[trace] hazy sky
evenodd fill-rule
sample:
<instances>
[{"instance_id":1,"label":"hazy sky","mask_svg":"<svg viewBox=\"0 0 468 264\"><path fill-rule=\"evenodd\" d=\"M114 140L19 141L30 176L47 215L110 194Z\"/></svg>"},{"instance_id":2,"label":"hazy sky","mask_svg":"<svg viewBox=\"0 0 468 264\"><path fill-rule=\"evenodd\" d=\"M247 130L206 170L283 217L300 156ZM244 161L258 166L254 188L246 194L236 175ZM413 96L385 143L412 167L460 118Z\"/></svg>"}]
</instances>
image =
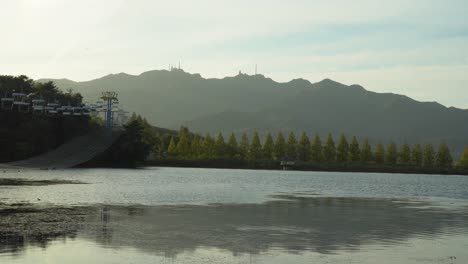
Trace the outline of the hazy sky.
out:
<instances>
[{"instance_id":1,"label":"hazy sky","mask_svg":"<svg viewBox=\"0 0 468 264\"><path fill-rule=\"evenodd\" d=\"M107 74L123 72L135 74L154 69L164 69L180 60L184 70L207 77L220 77L236 75L239 70L252 74L257 63L259 72L278 81L286 81L301 77L314 82L328 77L347 84L357 83L372 91L402 93L419 100L440 102L448 106L468 108L468 0L361 0L347 1L319 0L195 0L189 1L123 0L0 0L0 74L25 74L33 78L67 78L79 81L97 78Z\"/></svg>"}]
</instances>

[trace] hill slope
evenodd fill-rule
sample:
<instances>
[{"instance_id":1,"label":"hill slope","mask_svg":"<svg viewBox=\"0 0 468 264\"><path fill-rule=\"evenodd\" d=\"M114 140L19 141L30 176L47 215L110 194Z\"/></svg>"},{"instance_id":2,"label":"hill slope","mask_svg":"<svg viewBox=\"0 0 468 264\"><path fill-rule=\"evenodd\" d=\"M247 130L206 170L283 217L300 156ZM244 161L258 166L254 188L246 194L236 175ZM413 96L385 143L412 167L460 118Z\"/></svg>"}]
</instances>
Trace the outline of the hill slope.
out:
<instances>
[{"instance_id":1,"label":"hill slope","mask_svg":"<svg viewBox=\"0 0 468 264\"><path fill-rule=\"evenodd\" d=\"M250 76L242 74L221 79L204 79L200 75L186 73L180 70L170 71L147 71L139 76L124 74L109 75L102 78L86 82L75 82L63 79L53 80L60 87L65 89L70 88L82 93L86 98L95 100L101 91L110 90L118 92L122 103L125 107L146 117L152 123L159 126L175 128L183 124L198 132L251 132L255 130L261 132L292 131L296 132L305 131L311 134L317 132L324 134L330 132L336 135L342 132L350 136L370 137L373 142L393 140L400 142L438 144L443 141L447 142L457 155L468 141L468 110L448 108L434 102L419 102L402 95L370 92L357 85L347 86L327 79L313 84L301 78L282 84L260 75Z\"/></svg>"}]
</instances>

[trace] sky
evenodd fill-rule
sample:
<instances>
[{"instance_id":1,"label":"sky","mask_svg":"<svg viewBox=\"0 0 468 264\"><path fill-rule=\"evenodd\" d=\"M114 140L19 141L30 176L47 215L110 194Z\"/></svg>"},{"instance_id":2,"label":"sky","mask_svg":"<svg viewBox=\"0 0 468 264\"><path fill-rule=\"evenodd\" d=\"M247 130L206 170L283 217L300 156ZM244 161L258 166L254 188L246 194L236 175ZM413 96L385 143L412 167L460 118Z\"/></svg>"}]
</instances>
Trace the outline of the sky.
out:
<instances>
[{"instance_id":1,"label":"sky","mask_svg":"<svg viewBox=\"0 0 468 264\"><path fill-rule=\"evenodd\" d=\"M0 74L17 75L24 74L32 78L66 78L77 81L91 80L112 73L139 74L146 71L167 68L180 62L184 71L201 74L205 78L219 78L236 75L240 71L253 75L257 64L258 72L279 82L302 78L315 82L328 78L347 84L359 84L372 91L404 94L420 101L437 101L445 105L468 109L468 0L356 0L352 1L324 0L196 0L189 1L127 0L0 0Z\"/></svg>"}]
</instances>

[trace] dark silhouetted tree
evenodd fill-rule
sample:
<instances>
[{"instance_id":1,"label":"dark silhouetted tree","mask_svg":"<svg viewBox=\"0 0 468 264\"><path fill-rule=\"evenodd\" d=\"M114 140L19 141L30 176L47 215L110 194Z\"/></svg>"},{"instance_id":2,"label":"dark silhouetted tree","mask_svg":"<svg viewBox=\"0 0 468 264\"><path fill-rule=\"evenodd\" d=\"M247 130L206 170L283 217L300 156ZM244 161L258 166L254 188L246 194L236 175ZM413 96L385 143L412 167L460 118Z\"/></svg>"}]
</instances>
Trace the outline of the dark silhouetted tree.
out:
<instances>
[{"instance_id":1,"label":"dark silhouetted tree","mask_svg":"<svg viewBox=\"0 0 468 264\"><path fill-rule=\"evenodd\" d=\"M349 145L346 138L344 134L341 134L336 150L336 159L338 163L345 163L348 161L349 155Z\"/></svg>"},{"instance_id":2,"label":"dark silhouetted tree","mask_svg":"<svg viewBox=\"0 0 468 264\"><path fill-rule=\"evenodd\" d=\"M352 162L358 162L361 160L359 144L356 137L354 135L349 146L349 160Z\"/></svg>"},{"instance_id":3,"label":"dark silhouetted tree","mask_svg":"<svg viewBox=\"0 0 468 264\"><path fill-rule=\"evenodd\" d=\"M415 144L413 147L411 155L411 163L412 165L417 167L421 167L423 162L423 153L422 148L420 144Z\"/></svg>"},{"instance_id":4,"label":"dark silhouetted tree","mask_svg":"<svg viewBox=\"0 0 468 264\"><path fill-rule=\"evenodd\" d=\"M314 137L313 142L311 148L311 161L315 163L317 163L321 161L322 159L322 145L320 137L317 133Z\"/></svg>"},{"instance_id":5,"label":"dark silhouetted tree","mask_svg":"<svg viewBox=\"0 0 468 264\"><path fill-rule=\"evenodd\" d=\"M252 139L249 150L248 156L248 160L253 161L254 161L258 160L262 158L262 146L260 141L259 136L257 132L255 132L252 138Z\"/></svg>"},{"instance_id":6,"label":"dark silhouetted tree","mask_svg":"<svg viewBox=\"0 0 468 264\"><path fill-rule=\"evenodd\" d=\"M448 146L444 143L442 143L439 147L436 157L436 166L442 168L449 168L452 166L453 160Z\"/></svg>"},{"instance_id":7,"label":"dark silhouetted tree","mask_svg":"<svg viewBox=\"0 0 468 264\"><path fill-rule=\"evenodd\" d=\"M273 139L270 133L268 133L265 139L265 141L263 145L263 158L269 160L273 160L274 158L274 146Z\"/></svg>"},{"instance_id":8,"label":"dark silhouetted tree","mask_svg":"<svg viewBox=\"0 0 468 264\"><path fill-rule=\"evenodd\" d=\"M335 144L334 142L331 134L328 134L328 136L324 146L322 156L324 161L328 163L332 163L336 161L336 151Z\"/></svg>"},{"instance_id":9,"label":"dark silhouetted tree","mask_svg":"<svg viewBox=\"0 0 468 264\"><path fill-rule=\"evenodd\" d=\"M376 147L375 149L374 158L376 164L383 164L385 160L385 151L384 147L380 142Z\"/></svg>"},{"instance_id":10,"label":"dark silhouetted tree","mask_svg":"<svg viewBox=\"0 0 468 264\"><path fill-rule=\"evenodd\" d=\"M222 133L219 133L215 141L214 146L215 157L219 159L222 159L227 157L226 145Z\"/></svg>"},{"instance_id":11,"label":"dark silhouetted tree","mask_svg":"<svg viewBox=\"0 0 468 264\"><path fill-rule=\"evenodd\" d=\"M411 162L411 150L408 144L402 144L400 147L398 155L398 163L404 165L409 165Z\"/></svg>"},{"instance_id":12,"label":"dark silhouetted tree","mask_svg":"<svg viewBox=\"0 0 468 264\"><path fill-rule=\"evenodd\" d=\"M458 167L463 169L466 170L468 169L468 146L466 147L465 147L460 159L458 163L457 164Z\"/></svg>"},{"instance_id":13,"label":"dark silhouetted tree","mask_svg":"<svg viewBox=\"0 0 468 264\"><path fill-rule=\"evenodd\" d=\"M398 153L396 144L394 142L390 142L387 147L387 150L385 156L385 162L388 166L389 165L393 166L397 164L398 157Z\"/></svg>"},{"instance_id":14,"label":"dark silhouetted tree","mask_svg":"<svg viewBox=\"0 0 468 264\"><path fill-rule=\"evenodd\" d=\"M286 153L286 145L284 137L282 133L283 132L279 132L276 139L274 149L275 158L278 160L280 160L285 157Z\"/></svg>"},{"instance_id":15,"label":"dark silhouetted tree","mask_svg":"<svg viewBox=\"0 0 468 264\"><path fill-rule=\"evenodd\" d=\"M286 147L286 155L291 159L296 159L297 155L297 141L294 133L292 132L290 132L288 136L288 139Z\"/></svg>"},{"instance_id":16,"label":"dark silhouetted tree","mask_svg":"<svg viewBox=\"0 0 468 264\"><path fill-rule=\"evenodd\" d=\"M311 146L310 141L306 133L304 132L303 131L299 140L297 148L298 158L301 161L308 161L310 160L311 152Z\"/></svg>"},{"instance_id":17,"label":"dark silhouetted tree","mask_svg":"<svg viewBox=\"0 0 468 264\"><path fill-rule=\"evenodd\" d=\"M435 155L433 147L431 144L429 144L424 147L423 156L423 166L426 167L432 167L436 164L434 164L435 159Z\"/></svg>"},{"instance_id":18,"label":"dark silhouetted tree","mask_svg":"<svg viewBox=\"0 0 468 264\"><path fill-rule=\"evenodd\" d=\"M250 146L249 139L246 133L243 133L241 140L239 144L239 153L241 158L243 159L247 159L247 157L249 150Z\"/></svg>"},{"instance_id":19,"label":"dark silhouetted tree","mask_svg":"<svg viewBox=\"0 0 468 264\"><path fill-rule=\"evenodd\" d=\"M237 157L238 153L238 145L236 137L234 133L231 133L231 134L228 140L227 147L226 145L227 156L232 159Z\"/></svg>"},{"instance_id":20,"label":"dark silhouetted tree","mask_svg":"<svg viewBox=\"0 0 468 264\"><path fill-rule=\"evenodd\" d=\"M362 145L361 150L360 157L360 161L365 164L371 162L373 158L371 145L369 144L369 140L366 138L365 138Z\"/></svg>"}]
</instances>

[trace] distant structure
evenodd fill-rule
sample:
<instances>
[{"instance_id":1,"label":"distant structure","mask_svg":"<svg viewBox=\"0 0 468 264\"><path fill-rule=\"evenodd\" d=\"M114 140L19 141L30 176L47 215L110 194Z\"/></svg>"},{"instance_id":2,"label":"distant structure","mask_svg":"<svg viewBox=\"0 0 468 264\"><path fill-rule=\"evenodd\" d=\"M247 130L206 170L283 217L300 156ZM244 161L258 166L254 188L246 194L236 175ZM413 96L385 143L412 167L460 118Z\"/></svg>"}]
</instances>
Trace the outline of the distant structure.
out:
<instances>
[{"instance_id":1,"label":"distant structure","mask_svg":"<svg viewBox=\"0 0 468 264\"><path fill-rule=\"evenodd\" d=\"M113 124L113 106L114 104L118 104L118 95L116 92L106 91L107 92L102 92L102 94L101 98L106 104L105 111L106 109L106 117L105 115L106 121L106 127L107 129L111 129Z\"/></svg>"}]
</instances>

